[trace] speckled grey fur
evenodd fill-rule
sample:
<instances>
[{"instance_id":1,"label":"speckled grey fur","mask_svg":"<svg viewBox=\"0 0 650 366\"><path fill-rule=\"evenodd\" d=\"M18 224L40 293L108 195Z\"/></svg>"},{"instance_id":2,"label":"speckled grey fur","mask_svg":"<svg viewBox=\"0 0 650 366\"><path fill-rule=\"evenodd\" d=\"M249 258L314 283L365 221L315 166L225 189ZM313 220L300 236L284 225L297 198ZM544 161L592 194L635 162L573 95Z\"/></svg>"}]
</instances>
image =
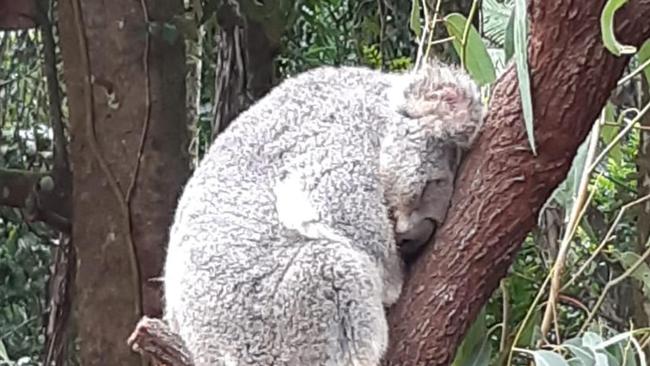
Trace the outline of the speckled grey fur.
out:
<instances>
[{"instance_id":1,"label":"speckled grey fur","mask_svg":"<svg viewBox=\"0 0 650 366\"><path fill-rule=\"evenodd\" d=\"M481 108L477 88L463 72L440 65L429 65L417 73L389 74L358 67L320 67L287 79L239 117L215 141L186 186L175 215L164 272L165 320L184 339L197 365L378 366L389 339L384 307L396 302L402 287L402 263L395 245L395 217L410 218L427 185L442 170L451 171L449 149L469 146L480 128ZM440 206L446 211L449 197L442 197Z\"/></svg>"}]
</instances>

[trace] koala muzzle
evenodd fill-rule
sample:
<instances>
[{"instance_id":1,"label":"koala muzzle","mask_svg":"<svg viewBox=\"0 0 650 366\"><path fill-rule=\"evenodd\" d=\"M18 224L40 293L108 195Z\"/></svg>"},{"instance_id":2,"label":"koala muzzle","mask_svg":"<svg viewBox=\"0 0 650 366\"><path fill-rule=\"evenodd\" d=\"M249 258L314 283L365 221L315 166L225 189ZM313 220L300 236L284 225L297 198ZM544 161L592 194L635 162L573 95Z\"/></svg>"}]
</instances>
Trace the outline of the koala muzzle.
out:
<instances>
[{"instance_id":1,"label":"koala muzzle","mask_svg":"<svg viewBox=\"0 0 650 366\"><path fill-rule=\"evenodd\" d=\"M419 254L424 246L431 240L437 228L437 224L434 220L427 218L411 228L411 229L403 233L396 233L396 241L401 254L405 260L411 259Z\"/></svg>"}]
</instances>

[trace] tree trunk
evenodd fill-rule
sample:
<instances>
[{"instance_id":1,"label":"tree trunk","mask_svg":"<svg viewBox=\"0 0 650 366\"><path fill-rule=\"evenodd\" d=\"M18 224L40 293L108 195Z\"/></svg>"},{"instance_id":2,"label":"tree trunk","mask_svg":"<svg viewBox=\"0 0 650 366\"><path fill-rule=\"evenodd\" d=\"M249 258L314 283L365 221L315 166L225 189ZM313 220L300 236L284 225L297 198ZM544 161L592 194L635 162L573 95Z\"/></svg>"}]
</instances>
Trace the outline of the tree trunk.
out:
<instances>
[{"instance_id":1,"label":"tree trunk","mask_svg":"<svg viewBox=\"0 0 650 366\"><path fill-rule=\"evenodd\" d=\"M217 11L219 28L215 37L217 44L217 64L215 76L215 92L214 115L212 129L212 140L225 129L235 117L248 108L252 103L265 95L274 84L274 57L280 46L280 38L287 24L288 15L276 22L280 15L284 15L287 10L283 8L283 2L271 2L258 4L249 0L225 0Z\"/></svg>"},{"instance_id":2,"label":"tree trunk","mask_svg":"<svg viewBox=\"0 0 650 366\"><path fill-rule=\"evenodd\" d=\"M36 16L37 5L35 0L0 0L0 30L10 30L25 29L35 27L37 23L36 20Z\"/></svg>"},{"instance_id":3,"label":"tree trunk","mask_svg":"<svg viewBox=\"0 0 650 366\"><path fill-rule=\"evenodd\" d=\"M555 188L565 177L579 144L583 141L627 63L629 57L616 57L603 48L599 22L605 0L585 1L534 0L530 2L532 32L529 50L529 64L532 74L532 81L535 134L538 156L532 154L526 138L515 71L512 65L495 86L484 130L460 170L450 212L446 221L435 237L435 245L428 247L422 257L416 262L400 299L389 313L391 343L386 364L395 365L449 365L466 330L504 276L525 236L535 224L540 208ZM621 9L617 18L617 35L625 42L638 45L650 35L650 0L632 0Z\"/></svg>"},{"instance_id":4,"label":"tree trunk","mask_svg":"<svg viewBox=\"0 0 650 366\"><path fill-rule=\"evenodd\" d=\"M73 176L73 212L72 241L75 246L78 262L75 286L75 315L83 365L139 365L139 357L130 351L125 341L141 315L161 316L159 281L154 281L161 273L168 230L181 188L189 175L189 160L187 152L189 132L186 120L184 76L185 59L182 36L165 25L183 13L182 0L151 1L113 0L59 0L61 45L70 111L71 161Z\"/></svg>"}]
</instances>

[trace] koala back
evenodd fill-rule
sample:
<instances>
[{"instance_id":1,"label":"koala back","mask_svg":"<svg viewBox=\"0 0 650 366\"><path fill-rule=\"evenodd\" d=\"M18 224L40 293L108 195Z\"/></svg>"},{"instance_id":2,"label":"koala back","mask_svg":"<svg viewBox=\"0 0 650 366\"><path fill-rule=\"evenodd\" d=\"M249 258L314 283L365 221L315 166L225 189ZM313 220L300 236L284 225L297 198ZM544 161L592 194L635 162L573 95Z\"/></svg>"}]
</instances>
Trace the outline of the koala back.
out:
<instances>
[{"instance_id":1,"label":"koala back","mask_svg":"<svg viewBox=\"0 0 650 366\"><path fill-rule=\"evenodd\" d=\"M375 363L387 343L387 328L383 310L385 264L394 265L396 255L391 223L383 202L383 192L376 174L381 126L385 123L377 108L385 104L391 77L361 68L333 68L323 67L287 80L242 114L218 137L188 182L180 199L171 230L164 277L165 295L165 317L172 328L184 339L197 364L250 365L351 365L355 362ZM281 193L292 187L293 198ZM389 296L397 298L397 288Z\"/></svg>"}]
</instances>

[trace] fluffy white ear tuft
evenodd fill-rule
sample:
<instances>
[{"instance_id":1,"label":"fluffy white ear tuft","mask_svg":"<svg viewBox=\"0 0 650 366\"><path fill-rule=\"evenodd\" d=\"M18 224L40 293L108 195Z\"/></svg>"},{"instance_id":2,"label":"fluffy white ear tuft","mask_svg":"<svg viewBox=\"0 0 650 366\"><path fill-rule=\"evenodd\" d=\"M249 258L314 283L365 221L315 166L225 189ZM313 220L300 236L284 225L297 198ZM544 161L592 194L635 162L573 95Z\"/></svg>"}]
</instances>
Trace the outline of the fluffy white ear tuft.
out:
<instances>
[{"instance_id":1,"label":"fluffy white ear tuft","mask_svg":"<svg viewBox=\"0 0 650 366\"><path fill-rule=\"evenodd\" d=\"M483 106L480 99L480 92L478 87L465 72L454 66L449 66L436 62L425 65L418 69L399 76L390 90L388 95L390 104L393 110L407 118L421 121L425 128L430 129L434 135L446 141L452 142L461 147L468 147L475 139L483 123Z\"/></svg>"}]
</instances>

